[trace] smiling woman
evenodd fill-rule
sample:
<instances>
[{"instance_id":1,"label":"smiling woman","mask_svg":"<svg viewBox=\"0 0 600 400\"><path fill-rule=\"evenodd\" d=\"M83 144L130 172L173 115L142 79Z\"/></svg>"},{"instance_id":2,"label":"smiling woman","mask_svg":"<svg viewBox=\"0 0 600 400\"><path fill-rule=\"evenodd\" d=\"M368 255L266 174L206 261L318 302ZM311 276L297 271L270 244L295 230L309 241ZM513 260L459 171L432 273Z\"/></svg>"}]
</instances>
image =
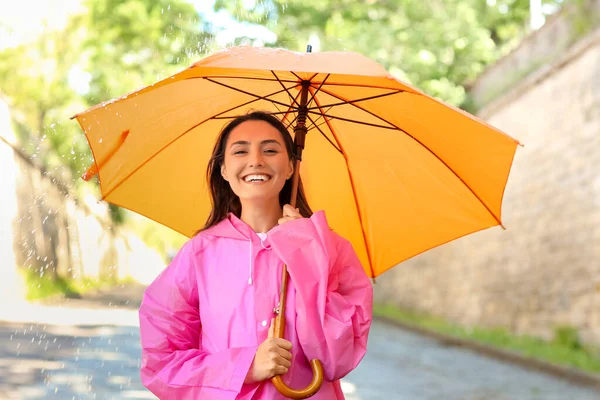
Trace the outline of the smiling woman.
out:
<instances>
[{"instance_id":1,"label":"smiling woman","mask_svg":"<svg viewBox=\"0 0 600 400\"><path fill-rule=\"evenodd\" d=\"M230 212L245 221L249 221L249 212L259 204L267 208L271 207L271 214L281 213L281 208L290 200L292 189L292 180L294 155L293 148L293 139L283 123L271 114L260 112L253 112L237 118L226 125L217 139L207 170L207 179L209 183L212 203L212 210L203 229L207 229L224 219ZM305 195L300 178L297 202L298 211L304 217L310 217L312 212ZM258 216L256 224L263 222L265 216ZM253 178L261 182L245 182L249 178ZM262 227L256 227L258 232L267 231ZM246 208L242 207L243 202L247 203ZM243 209L247 213L242 217ZM257 177L251 175L262 175Z\"/></svg>"},{"instance_id":2,"label":"smiling woman","mask_svg":"<svg viewBox=\"0 0 600 400\"><path fill-rule=\"evenodd\" d=\"M140 324L143 353L142 382L160 398L261 399L283 399L279 381L291 388L311 388L315 376L319 377L314 399L344 399L340 379L356 367L364 356L371 322L372 286L351 244L331 230L323 212L312 213L300 184L298 188L297 209L286 203L291 199L295 159L292 139L284 124L270 113L252 112L230 121L218 136L208 165L207 174L213 208L205 226L184 246L170 265L147 289L140 311ZM286 264L291 279L287 288L279 279ZM280 324L274 322L276 318L285 318L285 339ZM284 313L285 298L295 306Z\"/></svg>"}]
</instances>

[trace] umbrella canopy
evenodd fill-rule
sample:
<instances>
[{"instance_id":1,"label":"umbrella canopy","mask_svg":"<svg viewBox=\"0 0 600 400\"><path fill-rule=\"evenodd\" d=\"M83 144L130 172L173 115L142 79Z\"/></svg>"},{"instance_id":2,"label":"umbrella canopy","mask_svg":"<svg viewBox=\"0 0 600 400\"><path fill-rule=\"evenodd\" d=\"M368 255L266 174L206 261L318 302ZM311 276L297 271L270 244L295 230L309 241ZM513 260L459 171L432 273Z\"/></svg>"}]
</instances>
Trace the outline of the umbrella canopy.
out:
<instances>
[{"instance_id":1,"label":"umbrella canopy","mask_svg":"<svg viewBox=\"0 0 600 400\"><path fill-rule=\"evenodd\" d=\"M303 85L308 86L307 132L301 175L312 210L325 209L332 229L351 241L369 276L374 277L412 256L467 234L501 224L502 198L518 141L465 112L447 105L394 78L382 66L356 53L342 52L301 53L269 48L235 47L215 53L175 75L126 96L94 107L75 116L87 136L95 161L86 178L98 174L104 200L139 213L189 236L202 227L211 207L205 172L217 135L228 121L251 110L267 111L276 115L292 130L295 124Z\"/></svg>"}]
</instances>

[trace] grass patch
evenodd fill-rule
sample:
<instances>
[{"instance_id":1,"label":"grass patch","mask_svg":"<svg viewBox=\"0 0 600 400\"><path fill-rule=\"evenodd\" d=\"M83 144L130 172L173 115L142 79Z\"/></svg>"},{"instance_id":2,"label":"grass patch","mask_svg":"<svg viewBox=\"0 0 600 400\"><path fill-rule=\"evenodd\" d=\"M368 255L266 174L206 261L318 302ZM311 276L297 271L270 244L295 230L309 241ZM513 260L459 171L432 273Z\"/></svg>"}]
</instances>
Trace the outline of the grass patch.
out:
<instances>
[{"instance_id":1,"label":"grass patch","mask_svg":"<svg viewBox=\"0 0 600 400\"><path fill-rule=\"evenodd\" d=\"M28 269L21 269L20 271L26 288L25 295L25 300L38 300L56 296L62 296L72 298L79 298L83 294L90 291L115 286L121 284L133 283L136 281L131 277L127 277L123 279L106 278L100 279L87 277L80 280L70 279L66 279L62 277L55 279L47 274L40 275L38 272Z\"/></svg>"},{"instance_id":2,"label":"grass patch","mask_svg":"<svg viewBox=\"0 0 600 400\"><path fill-rule=\"evenodd\" d=\"M406 311L390 305L374 305L373 315L384 317L417 327L443 334L484 344L518 353L524 356L563 366L575 368L590 373L600 373L600 352L596 349L584 346L580 341L577 330L569 326L556 327L553 341L545 341L536 337L524 335L514 335L504 328L487 329L481 328L468 328L452 324L441 318Z\"/></svg>"}]
</instances>

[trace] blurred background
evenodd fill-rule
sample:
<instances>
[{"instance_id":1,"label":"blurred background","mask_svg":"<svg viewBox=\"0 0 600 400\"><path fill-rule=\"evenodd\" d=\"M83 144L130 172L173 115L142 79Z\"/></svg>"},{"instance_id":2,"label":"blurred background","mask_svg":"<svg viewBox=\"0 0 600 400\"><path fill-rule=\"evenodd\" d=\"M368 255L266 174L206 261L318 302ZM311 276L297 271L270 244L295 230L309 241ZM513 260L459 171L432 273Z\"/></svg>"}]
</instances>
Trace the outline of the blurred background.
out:
<instances>
[{"instance_id":1,"label":"blurred background","mask_svg":"<svg viewBox=\"0 0 600 400\"><path fill-rule=\"evenodd\" d=\"M375 314L385 319L517 353L525 357L580 371L593 380L600 374L600 106L600 0L66 0L22 0L1 8L0 19L0 339L0 398L150 398L138 384L139 352L135 310L143 289L168 264L186 238L141 216L99 201L98 181L84 182L80 177L92 161L85 137L71 116L90 106L126 94L182 70L209 53L233 45L269 46L304 51L309 43L315 51L344 50L362 53L385 66L391 74L454 106L474 114L521 141L504 198L503 219L506 231L498 227L460 239L411 259L377 279ZM128 367L121 379L105 378L103 389L94 386L91 376L101 368L107 372L109 360L122 360L111 369ZM356 383L347 382L346 391L356 399L380 398L361 394ZM75 359L87 341L94 341L89 358ZM61 355L55 338L63 338L72 352ZM113 339L127 344L115 351L110 343ZM69 379L57 379L61 371L68 371Z\"/></svg>"}]
</instances>

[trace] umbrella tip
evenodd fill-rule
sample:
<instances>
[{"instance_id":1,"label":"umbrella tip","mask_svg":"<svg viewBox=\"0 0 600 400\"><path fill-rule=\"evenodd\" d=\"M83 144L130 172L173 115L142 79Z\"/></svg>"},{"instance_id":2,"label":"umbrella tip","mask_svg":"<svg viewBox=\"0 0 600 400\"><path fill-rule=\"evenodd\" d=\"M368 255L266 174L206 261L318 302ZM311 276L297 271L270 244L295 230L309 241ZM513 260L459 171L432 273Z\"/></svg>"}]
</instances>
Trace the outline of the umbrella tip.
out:
<instances>
[{"instance_id":1,"label":"umbrella tip","mask_svg":"<svg viewBox=\"0 0 600 400\"><path fill-rule=\"evenodd\" d=\"M311 53L312 51L312 45L308 44L307 47L307 53Z\"/></svg>"}]
</instances>

